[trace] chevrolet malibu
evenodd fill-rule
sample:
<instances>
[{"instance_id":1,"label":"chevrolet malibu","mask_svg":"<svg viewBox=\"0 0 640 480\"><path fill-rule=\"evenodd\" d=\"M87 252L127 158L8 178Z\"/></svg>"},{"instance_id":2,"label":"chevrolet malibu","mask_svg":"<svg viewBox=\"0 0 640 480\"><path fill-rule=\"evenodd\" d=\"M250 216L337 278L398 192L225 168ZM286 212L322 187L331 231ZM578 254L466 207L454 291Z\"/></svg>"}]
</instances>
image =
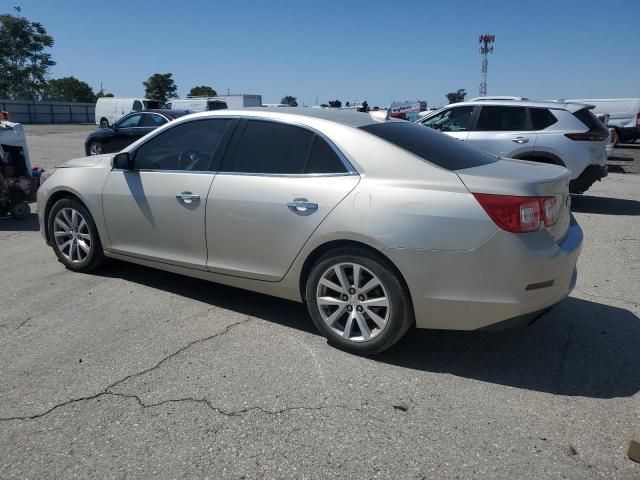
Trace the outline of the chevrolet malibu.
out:
<instances>
[{"instance_id":1,"label":"chevrolet malibu","mask_svg":"<svg viewBox=\"0 0 640 480\"><path fill-rule=\"evenodd\" d=\"M317 328L335 346L357 354L376 354L395 344L411 327L461 330L494 329L530 323L569 294L576 282L576 264L582 242L582 231L570 214L569 171L559 166L501 159L468 147L440 133L409 122L376 120L366 113L309 109L214 111L185 116L161 127L114 155L99 155L68 161L47 177L38 193L38 212L42 234L61 262L71 271L90 272L109 257L305 303Z\"/></svg>"}]
</instances>

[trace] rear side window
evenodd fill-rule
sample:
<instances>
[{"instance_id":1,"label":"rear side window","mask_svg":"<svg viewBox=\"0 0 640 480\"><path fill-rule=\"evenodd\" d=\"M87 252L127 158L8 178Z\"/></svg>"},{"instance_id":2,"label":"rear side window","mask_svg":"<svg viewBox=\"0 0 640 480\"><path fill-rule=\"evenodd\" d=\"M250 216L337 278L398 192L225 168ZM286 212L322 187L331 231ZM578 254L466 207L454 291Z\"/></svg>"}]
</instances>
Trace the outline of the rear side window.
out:
<instances>
[{"instance_id":1,"label":"rear side window","mask_svg":"<svg viewBox=\"0 0 640 480\"><path fill-rule=\"evenodd\" d=\"M532 124L533 130L542 130L554 124L558 121L557 119L549 109L543 108L529 108Z\"/></svg>"},{"instance_id":2,"label":"rear side window","mask_svg":"<svg viewBox=\"0 0 640 480\"><path fill-rule=\"evenodd\" d=\"M482 106L475 131L517 131L526 130L526 109L522 107L488 106Z\"/></svg>"},{"instance_id":3,"label":"rear side window","mask_svg":"<svg viewBox=\"0 0 640 480\"><path fill-rule=\"evenodd\" d=\"M323 139L316 135L306 168L304 173L343 173L347 171L345 166L331 146Z\"/></svg>"},{"instance_id":4,"label":"rear side window","mask_svg":"<svg viewBox=\"0 0 640 480\"><path fill-rule=\"evenodd\" d=\"M152 114L143 114L142 119L139 125L141 127L157 127L167 123L166 119L160 115Z\"/></svg>"},{"instance_id":5,"label":"rear side window","mask_svg":"<svg viewBox=\"0 0 640 480\"><path fill-rule=\"evenodd\" d=\"M247 173L296 174L304 173L306 161L314 134L308 130L298 127L274 122L253 120L249 120L243 133L233 162L232 171Z\"/></svg>"},{"instance_id":6,"label":"rear side window","mask_svg":"<svg viewBox=\"0 0 640 480\"><path fill-rule=\"evenodd\" d=\"M572 114L576 117L591 130L597 130L605 128L603 124L590 110L585 108L577 111Z\"/></svg>"},{"instance_id":7,"label":"rear side window","mask_svg":"<svg viewBox=\"0 0 640 480\"><path fill-rule=\"evenodd\" d=\"M447 170L459 170L494 163L498 158L480 150L466 146L458 140L441 133L423 127L418 124L401 121L394 121L363 126L361 129L368 132L418 156L427 161Z\"/></svg>"}]
</instances>

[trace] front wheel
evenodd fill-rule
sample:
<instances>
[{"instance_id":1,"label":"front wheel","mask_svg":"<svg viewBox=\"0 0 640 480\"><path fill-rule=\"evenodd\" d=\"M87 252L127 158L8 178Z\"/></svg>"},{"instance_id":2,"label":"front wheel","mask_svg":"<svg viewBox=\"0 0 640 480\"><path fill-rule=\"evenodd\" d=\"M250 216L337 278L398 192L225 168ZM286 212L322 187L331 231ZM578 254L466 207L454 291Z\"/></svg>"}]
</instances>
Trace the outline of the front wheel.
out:
<instances>
[{"instance_id":1,"label":"front wheel","mask_svg":"<svg viewBox=\"0 0 640 480\"><path fill-rule=\"evenodd\" d=\"M96 226L90 213L80 202L74 199L64 198L55 203L51 209L48 219L48 230L54 252L60 261L70 270L82 272L87 272L95 269L104 262L104 254Z\"/></svg>"},{"instance_id":2,"label":"front wheel","mask_svg":"<svg viewBox=\"0 0 640 480\"><path fill-rule=\"evenodd\" d=\"M319 259L312 269L306 283L306 299L309 312L318 330L328 339L329 343L341 349L355 354L368 355L379 353L389 348L399 340L414 323L413 312L410 299L405 286L390 264L365 250L349 248L330 252Z\"/></svg>"},{"instance_id":3,"label":"front wheel","mask_svg":"<svg viewBox=\"0 0 640 480\"><path fill-rule=\"evenodd\" d=\"M104 148L101 142L97 141L92 141L89 146L89 154L92 155L102 155L104 152Z\"/></svg>"}]
</instances>

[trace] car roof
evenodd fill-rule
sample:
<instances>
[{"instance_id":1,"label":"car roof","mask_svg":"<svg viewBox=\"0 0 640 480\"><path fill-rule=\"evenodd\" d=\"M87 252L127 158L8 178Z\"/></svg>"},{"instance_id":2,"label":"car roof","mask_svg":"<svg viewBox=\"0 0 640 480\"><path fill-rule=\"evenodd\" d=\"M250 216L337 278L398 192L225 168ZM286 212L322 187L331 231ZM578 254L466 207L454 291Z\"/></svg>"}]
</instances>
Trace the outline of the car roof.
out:
<instances>
[{"instance_id":1,"label":"car roof","mask_svg":"<svg viewBox=\"0 0 640 480\"><path fill-rule=\"evenodd\" d=\"M461 102L445 106L445 108L452 106L474 105L507 106L536 107L541 108L569 110L571 113L586 107L593 107L590 105L576 102L556 101L534 101L528 100L524 101L520 100L472 100L474 101Z\"/></svg>"},{"instance_id":2,"label":"car roof","mask_svg":"<svg viewBox=\"0 0 640 480\"><path fill-rule=\"evenodd\" d=\"M344 110L328 108L292 107L280 107L276 108L262 107L253 107L249 108L228 110L216 110L216 114L243 114L250 113L254 116L277 118L282 118L281 115L293 115L320 119L334 122L358 128L376 123L380 123L380 120L375 119L368 113L351 110ZM261 115L253 115L253 112L259 113Z\"/></svg>"}]
</instances>

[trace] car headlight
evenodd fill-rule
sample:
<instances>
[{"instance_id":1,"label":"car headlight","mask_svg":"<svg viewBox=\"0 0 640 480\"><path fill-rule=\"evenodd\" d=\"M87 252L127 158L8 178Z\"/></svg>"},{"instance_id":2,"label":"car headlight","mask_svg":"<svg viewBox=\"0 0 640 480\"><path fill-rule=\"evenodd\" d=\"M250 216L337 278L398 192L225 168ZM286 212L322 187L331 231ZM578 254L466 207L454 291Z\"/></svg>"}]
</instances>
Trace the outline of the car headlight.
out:
<instances>
[{"instance_id":1,"label":"car headlight","mask_svg":"<svg viewBox=\"0 0 640 480\"><path fill-rule=\"evenodd\" d=\"M57 169L56 168L52 168L54 169L47 170L43 172L40 176L40 183L41 185L56 172Z\"/></svg>"}]
</instances>

